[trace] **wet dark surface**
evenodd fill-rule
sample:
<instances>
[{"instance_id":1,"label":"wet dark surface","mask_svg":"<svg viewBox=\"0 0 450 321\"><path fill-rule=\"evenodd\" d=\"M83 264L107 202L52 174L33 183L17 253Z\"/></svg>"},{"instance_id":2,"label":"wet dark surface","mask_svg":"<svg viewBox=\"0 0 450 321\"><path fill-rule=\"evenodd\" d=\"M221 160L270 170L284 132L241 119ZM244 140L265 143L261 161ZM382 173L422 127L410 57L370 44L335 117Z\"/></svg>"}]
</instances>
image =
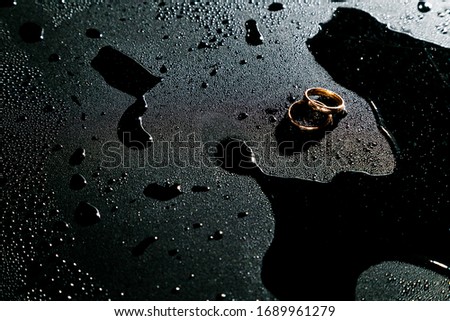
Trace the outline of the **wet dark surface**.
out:
<instances>
[{"instance_id":1,"label":"wet dark surface","mask_svg":"<svg viewBox=\"0 0 450 321\"><path fill-rule=\"evenodd\" d=\"M44 0L36 3L27 1L7 2L0 9L0 36L3 55L2 95L5 99L5 168L2 177L2 300L121 300L284 300L448 300L450 293L448 276L450 230L448 187L448 143L450 51L445 21L450 15L446 2L436 1L426 13L417 1L361 3L346 1L318 3L232 1L225 3L128 2L56 3ZM320 86L333 90L345 99L348 116L337 120L326 130L309 136L298 132L286 120L287 107L302 96L307 88ZM45 32L45 37L25 38L21 27L31 20Z\"/></svg>"}]
</instances>

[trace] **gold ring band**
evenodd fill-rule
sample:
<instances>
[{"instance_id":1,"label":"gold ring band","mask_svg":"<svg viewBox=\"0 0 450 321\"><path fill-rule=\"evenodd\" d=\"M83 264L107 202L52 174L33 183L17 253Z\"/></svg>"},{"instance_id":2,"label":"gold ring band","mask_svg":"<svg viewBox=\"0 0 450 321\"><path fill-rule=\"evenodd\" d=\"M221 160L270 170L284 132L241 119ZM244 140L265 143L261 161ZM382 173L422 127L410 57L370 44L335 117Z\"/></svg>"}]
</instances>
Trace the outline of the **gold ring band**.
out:
<instances>
[{"instance_id":1,"label":"gold ring band","mask_svg":"<svg viewBox=\"0 0 450 321\"><path fill-rule=\"evenodd\" d=\"M290 105L287 115L291 123L303 131L312 131L319 130L331 124L333 120L332 114L330 113L326 114L326 118L323 122L316 126L308 126L300 124L298 121L293 118L292 114L292 110L298 106L299 107L305 107L310 105L304 102L306 101L301 100L297 101Z\"/></svg>"},{"instance_id":2,"label":"gold ring band","mask_svg":"<svg viewBox=\"0 0 450 321\"><path fill-rule=\"evenodd\" d=\"M341 96L334 92L324 88L316 87L314 88L310 88L305 91L303 100L304 98L310 106L323 113L328 114L334 114L342 112L345 108L344 101ZM336 103L330 106L318 100L310 98L314 95L324 97L331 101Z\"/></svg>"},{"instance_id":3,"label":"gold ring band","mask_svg":"<svg viewBox=\"0 0 450 321\"><path fill-rule=\"evenodd\" d=\"M287 115L291 123L303 131L314 131L322 129L333 123L333 115L338 114L346 115L344 100L336 93L330 90L318 87L306 89L302 100L297 101L290 105L288 110ZM294 109L300 107L304 108L307 107L312 111L322 114L325 118L320 124L310 126L302 124L292 116L292 112ZM318 96L324 98L331 103L329 105L317 99L313 99L312 96Z\"/></svg>"}]
</instances>

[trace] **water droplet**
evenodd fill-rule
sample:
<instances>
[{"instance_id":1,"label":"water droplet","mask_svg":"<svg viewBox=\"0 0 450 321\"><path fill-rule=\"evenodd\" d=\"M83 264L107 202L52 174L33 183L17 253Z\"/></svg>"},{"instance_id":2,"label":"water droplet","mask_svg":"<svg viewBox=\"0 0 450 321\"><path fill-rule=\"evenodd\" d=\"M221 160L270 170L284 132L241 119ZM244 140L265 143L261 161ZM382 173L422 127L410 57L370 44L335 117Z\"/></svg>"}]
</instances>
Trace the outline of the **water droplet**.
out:
<instances>
[{"instance_id":1,"label":"water droplet","mask_svg":"<svg viewBox=\"0 0 450 321\"><path fill-rule=\"evenodd\" d=\"M265 111L265 113L271 115L275 115L279 110L275 108L266 108Z\"/></svg>"},{"instance_id":2,"label":"water droplet","mask_svg":"<svg viewBox=\"0 0 450 321\"><path fill-rule=\"evenodd\" d=\"M257 165L255 156L252 150L245 142L235 138L228 138L218 143L216 157L219 165L226 170L240 174L250 174L250 171L260 168Z\"/></svg>"},{"instance_id":3,"label":"water droplet","mask_svg":"<svg viewBox=\"0 0 450 321\"><path fill-rule=\"evenodd\" d=\"M426 1L419 1L417 5L417 8L420 12L425 13L430 11L432 7L431 3L430 3Z\"/></svg>"},{"instance_id":4,"label":"water droplet","mask_svg":"<svg viewBox=\"0 0 450 321\"><path fill-rule=\"evenodd\" d=\"M3 0L1 1L0 2L0 7L12 7L18 4L17 3L15 0Z\"/></svg>"},{"instance_id":5,"label":"water droplet","mask_svg":"<svg viewBox=\"0 0 450 321\"><path fill-rule=\"evenodd\" d=\"M268 6L268 10L273 12L283 10L285 8L283 4L282 3L274 2Z\"/></svg>"},{"instance_id":6,"label":"water droplet","mask_svg":"<svg viewBox=\"0 0 450 321\"><path fill-rule=\"evenodd\" d=\"M242 65L247 64L247 60L243 59L241 60L240 61L241 66Z\"/></svg>"},{"instance_id":7,"label":"water droplet","mask_svg":"<svg viewBox=\"0 0 450 321\"><path fill-rule=\"evenodd\" d=\"M217 230L214 234L210 236L210 239L215 240L219 240L223 238L224 232L221 230Z\"/></svg>"},{"instance_id":8,"label":"water droplet","mask_svg":"<svg viewBox=\"0 0 450 321\"><path fill-rule=\"evenodd\" d=\"M48 61L51 62L56 62L60 60L61 58L58 54L54 53L52 54L48 57Z\"/></svg>"},{"instance_id":9,"label":"water droplet","mask_svg":"<svg viewBox=\"0 0 450 321\"><path fill-rule=\"evenodd\" d=\"M117 131L118 137L126 147L136 147L140 149L143 149L149 146L153 141L152 137L144 128L142 124L142 118L143 114L147 111L147 105L144 97L140 97L130 106L129 106L120 119L118 125Z\"/></svg>"},{"instance_id":10,"label":"water droplet","mask_svg":"<svg viewBox=\"0 0 450 321\"><path fill-rule=\"evenodd\" d=\"M163 73L167 73L168 70L166 66L164 65L162 65L160 69L160 72Z\"/></svg>"},{"instance_id":11,"label":"water droplet","mask_svg":"<svg viewBox=\"0 0 450 321\"><path fill-rule=\"evenodd\" d=\"M197 48L200 49L201 49L209 47L209 46L206 42L202 41L198 43Z\"/></svg>"},{"instance_id":12,"label":"water droplet","mask_svg":"<svg viewBox=\"0 0 450 321\"><path fill-rule=\"evenodd\" d=\"M47 105L44 107L44 112L53 112L57 109L55 107L49 104L45 104Z\"/></svg>"},{"instance_id":13,"label":"water droplet","mask_svg":"<svg viewBox=\"0 0 450 321\"><path fill-rule=\"evenodd\" d=\"M64 221L56 221L53 226L53 228L55 231L59 231L62 232L66 231L70 229L70 227L68 223Z\"/></svg>"},{"instance_id":14,"label":"water droplet","mask_svg":"<svg viewBox=\"0 0 450 321\"><path fill-rule=\"evenodd\" d=\"M144 195L161 201L166 201L176 197L182 194L181 188L181 184L176 184L172 185L162 186L156 183L150 183L144 190Z\"/></svg>"},{"instance_id":15,"label":"water droplet","mask_svg":"<svg viewBox=\"0 0 450 321\"><path fill-rule=\"evenodd\" d=\"M150 245L158 240L158 237L156 236L152 236L148 237L143 240L131 250L133 256L138 256L142 255L145 251Z\"/></svg>"},{"instance_id":16,"label":"water droplet","mask_svg":"<svg viewBox=\"0 0 450 321\"><path fill-rule=\"evenodd\" d=\"M28 117L25 115L20 115L17 120L17 122L23 122L28 120Z\"/></svg>"},{"instance_id":17,"label":"water droplet","mask_svg":"<svg viewBox=\"0 0 450 321\"><path fill-rule=\"evenodd\" d=\"M87 185L87 182L85 178L80 174L74 174L71 178L69 185L72 190L79 190L83 188Z\"/></svg>"},{"instance_id":18,"label":"water droplet","mask_svg":"<svg viewBox=\"0 0 450 321\"><path fill-rule=\"evenodd\" d=\"M192 192L207 192L211 189L210 188L209 186L202 186L196 185L191 188Z\"/></svg>"},{"instance_id":19,"label":"water droplet","mask_svg":"<svg viewBox=\"0 0 450 321\"><path fill-rule=\"evenodd\" d=\"M175 256L180 253L179 249L172 249L168 251L168 254L171 256Z\"/></svg>"},{"instance_id":20,"label":"water droplet","mask_svg":"<svg viewBox=\"0 0 450 321\"><path fill-rule=\"evenodd\" d=\"M100 221L101 216L99 210L95 207L89 203L82 201L84 202L80 202L75 210L74 217L75 217L75 221L82 226L87 226L92 225Z\"/></svg>"},{"instance_id":21,"label":"water droplet","mask_svg":"<svg viewBox=\"0 0 450 321\"><path fill-rule=\"evenodd\" d=\"M102 33L97 29L93 28L88 28L85 33L87 37L95 39L96 37L97 39L102 37Z\"/></svg>"},{"instance_id":22,"label":"water droplet","mask_svg":"<svg viewBox=\"0 0 450 321\"><path fill-rule=\"evenodd\" d=\"M85 149L80 147L81 148L77 148L73 154L71 156L69 160L69 164L73 166L76 165L80 165L82 162L86 157L86 153Z\"/></svg>"},{"instance_id":23,"label":"water droplet","mask_svg":"<svg viewBox=\"0 0 450 321\"><path fill-rule=\"evenodd\" d=\"M246 31L246 36L245 38L247 43L254 46L263 44L264 39L258 28L257 22L255 20L251 19L246 21L245 25Z\"/></svg>"},{"instance_id":24,"label":"water droplet","mask_svg":"<svg viewBox=\"0 0 450 321\"><path fill-rule=\"evenodd\" d=\"M205 89L208 87L208 83L206 82L202 82L201 87Z\"/></svg>"},{"instance_id":25,"label":"water droplet","mask_svg":"<svg viewBox=\"0 0 450 321\"><path fill-rule=\"evenodd\" d=\"M33 22L24 22L26 23L22 24L19 30L19 34L23 41L28 43L32 43L40 41L44 39L44 31L42 27L37 24Z\"/></svg>"},{"instance_id":26,"label":"water droplet","mask_svg":"<svg viewBox=\"0 0 450 321\"><path fill-rule=\"evenodd\" d=\"M240 113L237 118L239 119L237 120L243 120L247 118L249 116L248 113L244 112L242 113Z\"/></svg>"},{"instance_id":27,"label":"water droplet","mask_svg":"<svg viewBox=\"0 0 450 321\"><path fill-rule=\"evenodd\" d=\"M181 287L179 286L177 286L175 287L170 291L174 294L178 294L181 290Z\"/></svg>"},{"instance_id":28,"label":"water droplet","mask_svg":"<svg viewBox=\"0 0 450 321\"><path fill-rule=\"evenodd\" d=\"M226 294L224 293L220 293L216 295L216 300L225 300L226 298Z\"/></svg>"},{"instance_id":29,"label":"water droplet","mask_svg":"<svg viewBox=\"0 0 450 321\"><path fill-rule=\"evenodd\" d=\"M247 211L241 211L243 212L239 212L238 215L239 218L243 218L248 216L249 214L249 212Z\"/></svg>"},{"instance_id":30,"label":"water droplet","mask_svg":"<svg viewBox=\"0 0 450 321\"><path fill-rule=\"evenodd\" d=\"M71 95L71 100L76 104L79 106L80 106L82 105L80 101L75 95Z\"/></svg>"},{"instance_id":31,"label":"water droplet","mask_svg":"<svg viewBox=\"0 0 450 321\"><path fill-rule=\"evenodd\" d=\"M104 79L109 85L137 98L141 97L160 82L162 78L154 76L141 65L131 58L110 46L107 46L100 49L96 57L91 62L91 66L101 74Z\"/></svg>"},{"instance_id":32,"label":"water droplet","mask_svg":"<svg viewBox=\"0 0 450 321\"><path fill-rule=\"evenodd\" d=\"M63 149L63 145L61 144L55 144L52 148L53 151L59 151Z\"/></svg>"},{"instance_id":33,"label":"water droplet","mask_svg":"<svg viewBox=\"0 0 450 321\"><path fill-rule=\"evenodd\" d=\"M197 228L196 229L203 227L203 223L199 222L197 222L193 224L193 228Z\"/></svg>"},{"instance_id":34,"label":"water droplet","mask_svg":"<svg viewBox=\"0 0 450 321\"><path fill-rule=\"evenodd\" d=\"M277 118L275 116L271 115L270 117L269 115L269 122L273 123L277 122Z\"/></svg>"}]
</instances>

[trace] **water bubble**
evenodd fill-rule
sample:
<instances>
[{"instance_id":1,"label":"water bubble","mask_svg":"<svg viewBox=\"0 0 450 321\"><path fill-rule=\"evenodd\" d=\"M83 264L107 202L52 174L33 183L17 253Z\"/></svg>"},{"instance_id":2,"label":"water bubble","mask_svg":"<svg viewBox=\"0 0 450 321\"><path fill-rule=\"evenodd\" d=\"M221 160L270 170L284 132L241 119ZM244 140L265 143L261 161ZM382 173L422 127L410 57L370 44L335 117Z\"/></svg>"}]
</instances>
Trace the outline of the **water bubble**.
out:
<instances>
[{"instance_id":1,"label":"water bubble","mask_svg":"<svg viewBox=\"0 0 450 321\"><path fill-rule=\"evenodd\" d=\"M156 183L150 183L144 190L144 195L161 201L166 201L176 197L182 194L183 193L181 190L181 185L177 184L162 186Z\"/></svg>"},{"instance_id":2,"label":"water bubble","mask_svg":"<svg viewBox=\"0 0 450 321\"><path fill-rule=\"evenodd\" d=\"M199 222L197 222L193 224L193 228L197 228L196 229L203 227L203 223Z\"/></svg>"},{"instance_id":3,"label":"water bubble","mask_svg":"<svg viewBox=\"0 0 450 321\"><path fill-rule=\"evenodd\" d=\"M100 221L101 216L99 210L95 207L89 203L87 202L81 201L83 202L80 202L75 210L74 217L75 217L75 221L82 226L87 226L92 225Z\"/></svg>"},{"instance_id":4,"label":"water bubble","mask_svg":"<svg viewBox=\"0 0 450 321\"><path fill-rule=\"evenodd\" d=\"M26 23L22 24L19 30L19 34L23 41L28 43L32 43L40 41L44 39L44 29L40 26L37 24L33 22L24 22Z\"/></svg>"},{"instance_id":5,"label":"water bubble","mask_svg":"<svg viewBox=\"0 0 450 321\"><path fill-rule=\"evenodd\" d=\"M93 28L90 28L86 30L85 35L90 38L94 38L93 39L97 38L97 39L102 37L103 36L101 32L97 29Z\"/></svg>"},{"instance_id":6,"label":"water bubble","mask_svg":"<svg viewBox=\"0 0 450 321\"><path fill-rule=\"evenodd\" d=\"M80 174L75 174L71 177L69 185L72 190L79 190L83 188L87 185L87 182L85 178Z\"/></svg>"},{"instance_id":7,"label":"water bubble","mask_svg":"<svg viewBox=\"0 0 450 321\"><path fill-rule=\"evenodd\" d=\"M202 82L201 87L205 89L208 87L208 83L206 82Z\"/></svg>"},{"instance_id":8,"label":"water bubble","mask_svg":"<svg viewBox=\"0 0 450 321\"><path fill-rule=\"evenodd\" d=\"M163 73L167 73L168 70L166 66L164 65L163 64L160 68L160 72Z\"/></svg>"},{"instance_id":9,"label":"water bubble","mask_svg":"<svg viewBox=\"0 0 450 321\"><path fill-rule=\"evenodd\" d=\"M264 39L258 28L257 22L252 19L250 19L245 22L246 34L245 38L247 43L254 46L263 44Z\"/></svg>"}]
</instances>

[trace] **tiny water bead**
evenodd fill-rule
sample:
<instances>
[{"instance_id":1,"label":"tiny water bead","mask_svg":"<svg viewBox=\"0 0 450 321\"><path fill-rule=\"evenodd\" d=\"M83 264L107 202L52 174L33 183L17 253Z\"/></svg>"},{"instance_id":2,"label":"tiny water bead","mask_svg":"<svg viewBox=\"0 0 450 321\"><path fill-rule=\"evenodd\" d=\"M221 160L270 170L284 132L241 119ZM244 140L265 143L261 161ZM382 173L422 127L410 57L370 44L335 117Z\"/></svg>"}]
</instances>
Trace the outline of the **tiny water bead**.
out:
<instances>
[{"instance_id":1,"label":"tiny water bead","mask_svg":"<svg viewBox=\"0 0 450 321\"><path fill-rule=\"evenodd\" d=\"M44 29L39 25L33 22L28 21L23 24L22 24L19 30L19 34L23 41L29 43L33 43L41 41L44 39Z\"/></svg>"}]
</instances>

